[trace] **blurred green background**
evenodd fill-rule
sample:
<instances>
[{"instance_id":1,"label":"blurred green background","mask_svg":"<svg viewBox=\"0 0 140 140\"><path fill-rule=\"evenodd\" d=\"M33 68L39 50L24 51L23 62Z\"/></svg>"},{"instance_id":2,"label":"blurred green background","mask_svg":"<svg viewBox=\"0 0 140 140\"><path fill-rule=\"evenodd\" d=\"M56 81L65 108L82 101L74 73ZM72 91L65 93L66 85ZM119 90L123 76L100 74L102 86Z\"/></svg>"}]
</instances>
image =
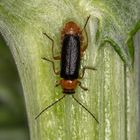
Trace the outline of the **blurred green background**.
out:
<instances>
[{"instance_id":1,"label":"blurred green background","mask_svg":"<svg viewBox=\"0 0 140 140\"><path fill-rule=\"evenodd\" d=\"M25 106L24 99L22 91L22 89L20 81L18 74L17 69L12 56L10 50L3 39L1 35L0 36L0 140L29 140L29 132L27 122Z\"/></svg>"}]
</instances>

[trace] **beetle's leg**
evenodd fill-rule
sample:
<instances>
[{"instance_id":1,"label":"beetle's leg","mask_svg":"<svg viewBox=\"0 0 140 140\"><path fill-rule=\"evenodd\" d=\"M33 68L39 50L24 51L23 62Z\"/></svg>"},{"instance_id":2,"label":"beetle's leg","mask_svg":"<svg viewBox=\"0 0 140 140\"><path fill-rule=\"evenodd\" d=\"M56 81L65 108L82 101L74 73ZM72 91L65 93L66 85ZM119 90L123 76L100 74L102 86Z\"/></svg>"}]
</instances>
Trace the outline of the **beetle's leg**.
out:
<instances>
[{"instance_id":1,"label":"beetle's leg","mask_svg":"<svg viewBox=\"0 0 140 140\"><path fill-rule=\"evenodd\" d=\"M81 48L81 56L83 56L83 52L87 49L88 45L88 36L86 30L85 31L86 37L87 39L86 44L82 47Z\"/></svg>"},{"instance_id":2,"label":"beetle's leg","mask_svg":"<svg viewBox=\"0 0 140 140\"><path fill-rule=\"evenodd\" d=\"M88 16L83 29L82 28L82 33L84 31L87 39L86 43L81 49L81 53L82 53L87 49L88 45L88 37L86 29L87 24L90 18L90 16Z\"/></svg>"},{"instance_id":3,"label":"beetle's leg","mask_svg":"<svg viewBox=\"0 0 140 140\"><path fill-rule=\"evenodd\" d=\"M60 60L60 56L55 56L54 53L54 40L45 33L42 33L49 38L51 40L52 44L52 55L54 60Z\"/></svg>"},{"instance_id":4,"label":"beetle's leg","mask_svg":"<svg viewBox=\"0 0 140 140\"><path fill-rule=\"evenodd\" d=\"M60 84L60 80L59 83L57 80L55 86L56 87L58 87Z\"/></svg>"},{"instance_id":5,"label":"beetle's leg","mask_svg":"<svg viewBox=\"0 0 140 140\"><path fill-rule=\"evenodd\" d=\"M83 33L83 29L85 32L85 29L90 18L90 14L87 18L87 19L83 28L82 31Z\"/></svg>"},{"instance_id":6,"label":"beetle's leg","mask_svg":"<svg viewBox=\"0 0 140 140\"><path fill-rule=\"evenodd\" d=\"M81 76L79 76L79 79L82 79L85 73L85 70L89 69L90 70L98 70L96 68L87 66L84 66L82 70Z\"/></svg>"},{"instance_id":7,"label":"beetle's leg","mask_svg":"<svg viewBox=\"0 0 140 140\"><path fill-rule=\"evenodd\" d=\"M88 89L86 87L82 86L81 82L79 81L78 80L79 85L83 90L87 91Z\"/></svg>"},{"instance_id":8,"label":"beetle's leg","mask_svg":"<svg viewBox=\"0 0 140 140\"><path fill-rule=\"evenodd\" d=\"M54 73L57 75L61 74L60 73L60 72L55 70L55 66L54 62L44 57L42 59L52 63Z\"/></svg>"}]
</instances>

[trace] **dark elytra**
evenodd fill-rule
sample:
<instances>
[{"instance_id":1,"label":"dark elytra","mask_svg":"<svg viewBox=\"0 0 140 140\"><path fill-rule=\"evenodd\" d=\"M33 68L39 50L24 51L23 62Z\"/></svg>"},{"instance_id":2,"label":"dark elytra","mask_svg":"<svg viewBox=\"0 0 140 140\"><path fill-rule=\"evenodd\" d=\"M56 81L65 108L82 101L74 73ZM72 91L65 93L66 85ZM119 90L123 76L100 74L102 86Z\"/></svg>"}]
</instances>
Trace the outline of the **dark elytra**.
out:
<instances>
[{"instance_id":1,"label":"dark elytra","mask_svg":"<svg viewBox=\"0 0 140 140\"><path fill-rule=\"evenodd\" d=\"M79 74L80 62L80 39L78 35L67 35L67 33L64 37L62 48L61 55L61 62L60 60L61 66L61 70L60 74L61 78L64 78L66 80L71 80L78 79Z\"/></svg>"}]
</instances>

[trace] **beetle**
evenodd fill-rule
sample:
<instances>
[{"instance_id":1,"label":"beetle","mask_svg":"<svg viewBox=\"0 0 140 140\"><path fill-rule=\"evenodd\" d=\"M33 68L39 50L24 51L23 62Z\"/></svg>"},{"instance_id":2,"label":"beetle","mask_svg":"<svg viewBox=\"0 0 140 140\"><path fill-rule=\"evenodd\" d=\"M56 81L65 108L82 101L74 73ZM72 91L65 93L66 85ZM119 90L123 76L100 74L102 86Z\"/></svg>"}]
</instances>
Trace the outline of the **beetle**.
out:
<instances>
[{"instance_id":1,"label":"beetle","mask_svg":"<svg viewBox=\"0 0 140 140\"><path fill-rule=\"evenodd\" d=\"M84 75L86 69L92 70L96 70L95 68L91 67L86 67L88 66L83 67L81 76L80 74L79 74L81 58L83 57L83 54L87 48L88 44L88 40L87 43L87 44L83 46L83 39L84 41L83 31L85 31L87 37L87 33L85 29L90 17L90 15L87 19L83 29L81 30L80 28L75 22L71 21L65 24L64 28L63 29L61 32L61 42L62 46L61 51L61 56L55 56L54 53L54 40L45 33L43 33L46 37L50 39L52 43L52 55L54 60L60 60L60 71L56 71L54 61L51 60L45 57L41 58L51 63L52 63L54 73L57 75L58 75L62 78L61 79L56 85L57 86L61 85L64 95L60 98L44 109L37 115L35 119L37 119L43 112L47 110L54 105L63 99L67 95L72 95L73 99L80 105L89 113L90 113L97 123L99 123L95 116L82 104L76 99L74 95L76 90L77 86L80 86L84 91L89 90L83 86L82 85L79 79L82 79Z\"/></svg>"}]
</instances>

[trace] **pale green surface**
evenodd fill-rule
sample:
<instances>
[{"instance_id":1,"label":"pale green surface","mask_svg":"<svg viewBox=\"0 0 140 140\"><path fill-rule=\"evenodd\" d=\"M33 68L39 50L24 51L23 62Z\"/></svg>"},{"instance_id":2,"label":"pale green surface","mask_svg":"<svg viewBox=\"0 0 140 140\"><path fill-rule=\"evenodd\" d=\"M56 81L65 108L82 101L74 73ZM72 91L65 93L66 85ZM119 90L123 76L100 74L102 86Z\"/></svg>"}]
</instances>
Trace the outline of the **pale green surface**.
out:
<instances>
[{"instance_id":1,"label":"pale green surface","mask_svg":"<svg viewBox=\"0 0 140 140\"><path fill-rule=\"evenodd\" d=\"M136 104L135 100L136 96L134 87L135 75L132 68L130 72L125 66L124 61L130 69L132 65L133 59L133 48L131 39L140 26L139 20L140 10L140 0L122 0L118 1L114 0L103 1L77 0L60 0L56 2L56 0L23 0L0 0L0 30L11 50L17 65L23 86L26 104L27 109L31 135L31 140L67 140L136 140ZM83 85L89 88L89 92L85 92L79 88L77 88L76 97L90 110L95 114L101 124L99 126L92 117L73 101L71 97L68 97L64 100L45 113L36 121L34 118L40 111L62 95L60 87L56 88L54 87L56 79L60 80L54 75L51 64L45 62L40 58L46 56L51 59L51 43L41 32L45 32L51 36L55 41L57 55L60 51L60 32L65 22L72 20L79 24L82 29L88 15L91 15L87 28L89 39L89 46L83 59L82 65L95 66L98 71L87 71L82 81ZM129 45L129 52L126 46L127 40ZM59 61L55 63L59 68ZM99 46L105 46L98 50ZM110 44L105 44L106 41Z\"/></svg>"},{"instance_id":2,"label":"pale green surface","mask_svg":"<svg viewBox=\"0 0 140 140\"><path fill-rule=\"evenodd\" d=\"M135 45L135 52L137 52L135 56L135 61L137 65L135 65L136 69L135 67L136 71L136 76L137 74L136 83L137 83L136 87L137 87L136 91L138 94L137 103L138 101L137 110L138 114L137 112L138 118L139 118L140 114L140 85L139 87L140 83L140 60L139 62L140 58L140 51L139 47L140 41L140 29L139 32L138 31L135 37L135 43L134 41ZM139 134L140 130L140 119L139 119L137 121L138 126L137 124L138 139L140 136L140 132Z\"/></svg>"}]
</instances>

